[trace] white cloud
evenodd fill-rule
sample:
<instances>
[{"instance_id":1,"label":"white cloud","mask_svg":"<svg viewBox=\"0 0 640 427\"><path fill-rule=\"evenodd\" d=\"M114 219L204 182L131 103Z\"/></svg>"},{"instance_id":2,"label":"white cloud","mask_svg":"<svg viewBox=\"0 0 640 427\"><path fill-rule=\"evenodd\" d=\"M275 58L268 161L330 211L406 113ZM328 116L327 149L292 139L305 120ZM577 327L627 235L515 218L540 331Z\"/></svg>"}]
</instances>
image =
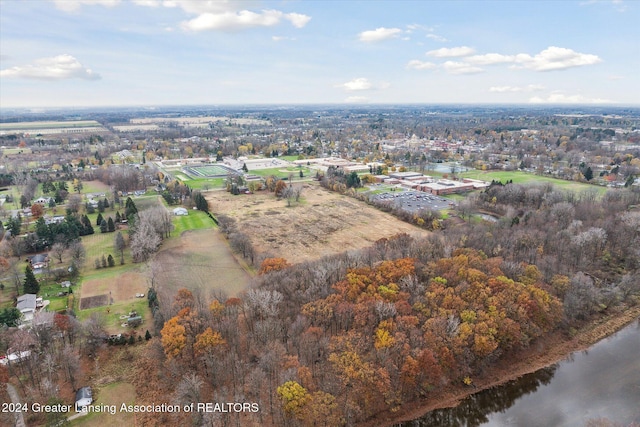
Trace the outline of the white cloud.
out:
<instances>
[{"instance_id":1,"label":"white cloud","mask_svg":"<svg viewBox=\"0 0 640 427\"><path fill-rule=\"evenodd\" d=\"M90 69L86 68L73 56L67 54L63 54L57 56L35 60L33 64L18 66L6 69L0 71L0 77L7 78L19 78L43 80L60 80L77 78L88 80L97 80L101 78L99 74L95 73Z\"/></svg>"},{"instance_id":2,"label":"white cloud","mask_svg":"<svg viewBox=\"0 0 640 427\"><path fill-rule=\"evenodd\" d=\"M217 30L229 31L245 29L255 27L267 27L279 24L283 21L289 21L295 28L302 28L311 20L310 16L298 13L287 13L277 10L264 10L257 12L249 10L250 6L255 6L255 2L243 0L131 0L134 5L145 7L156 7L163 6L169 8L180 8L189 15L197 15L192 19L182 22L181 27L185 30L194 31ZM69 12L77 11L82 5L101 5L110 7L120 4L122 0L52 0L59 9Z\"/></svg>"},{"instance_id":3,"label":"white cloud","mask_svg":"<svg viewBox=\"0 0 640 427\"><path fill-rule=\"evenodd\" d=\"M374 30L365 31L361 32L358 36L359 40L363 42L377 42L397 37L402 33L402 30L398 28L387 28L381 27Z\"/></svg>"},{"instance_id":4,"label":"white cloud","mask_svg":"<svg viewBox=\"0 0 640 427\"><path fill-rule=\"evenodd\" d=\"M567 95L563 93L559 92L554 92L545 97L533 97L529 99L529 103L544 104L599 104L612 103L613 101L605 99L597 98L592 98L586 97L582 95Z\"/></svg>"},{"instance_id":5,"label":"white cloud","mask_svg":"<svg viewBox=\"0 0 640 427\"><path fill-rule=\"evenodd\" d=\"M430 33L426 35L427 38L440 42L446 42L449 41L445 38L436 34Z\"/></svg>"},{"instance_id":6,"label":"white cloud","mask_svg":"<svg viewBox=\"0 0 640 427\"><path fill-rule=\"evenodd\" d=\"M489 53L487 54L470 56L464 59L468 62L479 65L491 65L503 63L510 63L514 62L516 57L513 55L505 55L494 53Z\"/></svg>"},{"instance_id":7,"label":"white cloud","mask_svg":"<svg viewBox=\"0 0 640 427\"><path fill-rule=\"evenodd\" d=\"M494 86L489 88L490 92L500 93L519 92L531 92L543 90L545 86L539 85L535 85L531 84L524 87L514 86Z\"/></svg>"},{"instance_id":8,"label":"white cloud","mask_svg":"<svg viewBox=\"0 0 640 427\"><path fill-rule=\"evenodd\" d=\"M442 48L435 50L428 51L427 55L439 58L462 57L472 55L475 51L474 49L466 46L459 47L447 48Z\"/></svg>"},{"instance_id":9,"label":"white cloud","mask_svg":"<svg viewBox=\"0 0 640 427\"><path fill-rule=\"evenodd\" d=\"M272 40L277 42L282 41L295 41L296 39L297 38L282 36L272 36Z\"/></svg>"},{"instance_id":10,"label":"white cloud","mask_svg":"<svg viewBox=\"0 0 640 427\"><path fill-rule=\"evenodd\" d=\"M284 14L284 18L292 23L293 26L297 28L303 28L311 19L311 17L306 15L295 13L290 13L285 15Z\"/></svg>"},{"instance_id":11,"label":"white cloud","mask_svg":"<svg viewBox=\"0 0 640 427\"><path fill-rule=\"evenodd\" d=\"M356 78L343 84L336 86L344 89L348 91L358 91L369 90L373 88L373 84L366 78Z\"/></svg>"},{"instance_id":12,"label":"white cloud","mask_svg":"<svg viewBox=\"0 0 640 427\"><path fill-rule=\"evenodd\" d=\"M446 61L442 66L445 70L451 74L461 75L462 74L476 74L485 71L481 68L464 62Z\"/></svg>"},{"instance_id":13,"label":"white cloud","mask_svg":"<svg viewBox=\"0 0 640 427\"><path fill-rule=\"evenodd\" d=\"M193 31L219 30L228 31L239 30L256 27L267 27L274 26L280 23L282 19L289 20L295 27L300 28L306 24L311 18L304 15L296 14L284 14L283 12L275 10L265 10L257 13L247 10L242 10L237 12L211 13L203 13L191 20L183 22L181 25L184 30Z\"/></svg>"},{"instance_id":14,"label":"white cloud","mask_svg":"<svg viewBox=\"0 0 640 427\"><path fill-rule=\"evenodd\" d=\"M347 103L365 103L369 102L369 98L360 96L349 96L351 97L347 97L344 102Z\"/></svg>"},{"instance_id":15,"label":"white cloud","mask_svg":"<svg viewBox=\"0 0 640 427\"><path fill-rule=\"evenodd\" d=\"M110 7L112 7L120 3L120 0L52 0L57 8L66 12L72 12L76 11L81 8L81 6L85 5L89 6L94 5L100 5Z\"/></svg>"},{"instance_id":16,"label":"white cloud","mask_svg":"<svg viewBox=\"0 0 640 427\"><path fill-rule=\"evenodd\" d=\"M551 46L544 50L534 56L527 54L520 54L516 55L514 60L515 64L512 68L524 68L539 71L546 71L561 70L574 67L589 65L594 65L603 61L597 55L580 53L570 49Z\"/></svg>"},{"instance_id":17,"label":"white cloud","mask_svg":"<svg viewBox=\"0 0 640 427\"><path fill-rule=\"evenodd\" d=\"M437 68L437 64L430 62L426 62L418 60L412 60L407 63L406 68L410 69L421 70L428 70Z\"/></svg>"}]
</instances>

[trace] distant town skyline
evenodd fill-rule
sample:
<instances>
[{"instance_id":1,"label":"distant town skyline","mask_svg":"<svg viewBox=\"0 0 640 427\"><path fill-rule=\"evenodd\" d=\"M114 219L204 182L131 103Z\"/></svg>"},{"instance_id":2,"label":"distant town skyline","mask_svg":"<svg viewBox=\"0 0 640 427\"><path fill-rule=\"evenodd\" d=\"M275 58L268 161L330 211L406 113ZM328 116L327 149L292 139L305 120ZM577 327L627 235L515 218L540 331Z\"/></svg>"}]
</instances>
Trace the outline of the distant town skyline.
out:
<instances>
[{"instance_id":1,"label":"distant town skyline","mask_svg":"<svg viewBox=\"0 0 640 427\"><path fill-rule=\"evenodd\" d=\"M616 0L558 1L330 1L68 0L0 0L0 108L168 105L309 104L355 104L448 103L631 105L640 105L640 29L640 2Z\"/></svg>"}]
</instances>

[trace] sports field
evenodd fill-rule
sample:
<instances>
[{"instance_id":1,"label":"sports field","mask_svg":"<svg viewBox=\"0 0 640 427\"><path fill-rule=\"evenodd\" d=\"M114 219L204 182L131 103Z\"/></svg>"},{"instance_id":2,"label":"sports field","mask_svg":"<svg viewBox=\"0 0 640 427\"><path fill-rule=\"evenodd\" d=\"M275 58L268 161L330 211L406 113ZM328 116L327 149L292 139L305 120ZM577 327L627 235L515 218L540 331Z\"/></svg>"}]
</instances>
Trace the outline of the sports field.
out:
<instances>
[{"instance_id":1,"label":"sports field","mask_svg":"<svg viewBox=\"0 0 640 427\"><path fill-rule=\"evenodd\" d=\"M562 189L571 191L580 192L587 190L596 191L601 195L607 191L606 187L599 186L590 184L560 179L546 176L542 176L519 171L479 171L475 170L458 174L458 176L486 181L496 180L504 183L510 180L514 183L519 184L538 184L549 183Z\"/></svg>"},{"instance_id":2,"label":"sports field","mask_svg":"<svg viewBox=\"0 0 640 427\"><path fill-rule=\"evenodd\" d=\"M183 172L190 176L195 178L212 177L226 177L230 173L237 174L237 171L222 165L213 165L193 166L183 167Z\"/></svg>"}]
</instances>

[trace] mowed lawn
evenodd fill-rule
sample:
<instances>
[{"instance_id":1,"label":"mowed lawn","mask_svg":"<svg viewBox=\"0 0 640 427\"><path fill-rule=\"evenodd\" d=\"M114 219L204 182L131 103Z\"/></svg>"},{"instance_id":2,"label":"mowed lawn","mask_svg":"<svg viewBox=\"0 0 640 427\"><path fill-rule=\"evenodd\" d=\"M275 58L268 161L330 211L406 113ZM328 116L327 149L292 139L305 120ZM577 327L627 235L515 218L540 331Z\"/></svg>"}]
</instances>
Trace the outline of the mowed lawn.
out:
<instances>
[{"instance_id":1,"label":"mowed lawn","mask_svg":"<svg viewBox=\"0 0 640 427\"><path fill-rule=\"evenodd\" d=\"M211 218L204 212L197 210L189 210L188 215L182 216L174 216L173 222L174 228L172 232L172 236L180 236L184 231L191 230L197 230L215 228L215 224Z\"/></svg>"},{"instance_id":2,"label":"mowed lawn","mask_svg":"<svg viewBox=\"0 0 640 427\"><path fill-rule=\"evenodd\" d=\"M71 426L80 427L84 427L121 426L132 426L136 425L136 413L122 412L120 410L123 403L128 405L135 404L136 395L134 386L129 383L117 382L105 386L95 390L96 398L92 405L102 407L115 405L115 415L107 411L101 413L95 412L91 412L72 421Z\"/></svg>"},{"instance_id":3,"label":"mowed lawn","mask_svg":"<svg viewBox=\"0 0 640 427\"><path fill-rule=\"evenodd\" d=\"M457 175L462 177L487 181L495 180L504 183L510 180L518 184L536 184L549 183L562 189L571 191L580 192L587 190L596 191L601 195L608 191L606 187L599 186L583 183L565 180L518 171L468 171Z\"/></svg>"}]
</instances>

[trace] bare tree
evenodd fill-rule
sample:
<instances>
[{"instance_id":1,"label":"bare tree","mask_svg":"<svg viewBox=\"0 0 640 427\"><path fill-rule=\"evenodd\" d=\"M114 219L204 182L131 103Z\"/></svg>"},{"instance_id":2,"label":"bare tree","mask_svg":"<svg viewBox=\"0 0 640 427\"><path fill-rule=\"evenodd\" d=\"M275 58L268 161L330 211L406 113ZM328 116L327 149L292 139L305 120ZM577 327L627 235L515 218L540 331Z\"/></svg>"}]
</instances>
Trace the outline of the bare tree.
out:
<instances>
[{"instance_id":1,"label":"bare tree","mask_svg":"<svg viewBox=\"0 0 640 427\"><path fill-rule=\"evenodd\" d=\"M80 208L82 205L82 198L83 197L78 194L74 194L69 197L69 199L67 203L67 209L71 211L72 212L78 212Z\"/></svg>"},{"instance_id":2,"label":"bare tree","mask_svg":"<svg viewBox=\"0 0 640 427\"><path fill-rule=\"evenodd\" d=\"M58 260L58 263L62 263L62 258L66 249L64 244L62 243L56 243L52 245L51 249L51 253L54 258Z\"/></svg>"},{"instance_id":3,"label":"bare tree","mask_svg":"<svg viewBox=\"0 0 640 427\"><path fill-rule=\"evenodd\" d=\"M153 224L146 220L142 220L137 221L135 234L131 237L130 246L134 262L142 262L147 260L152 254L156 252L161 242L161 239L153 225Z\"/></svg>"}]
</instances>

